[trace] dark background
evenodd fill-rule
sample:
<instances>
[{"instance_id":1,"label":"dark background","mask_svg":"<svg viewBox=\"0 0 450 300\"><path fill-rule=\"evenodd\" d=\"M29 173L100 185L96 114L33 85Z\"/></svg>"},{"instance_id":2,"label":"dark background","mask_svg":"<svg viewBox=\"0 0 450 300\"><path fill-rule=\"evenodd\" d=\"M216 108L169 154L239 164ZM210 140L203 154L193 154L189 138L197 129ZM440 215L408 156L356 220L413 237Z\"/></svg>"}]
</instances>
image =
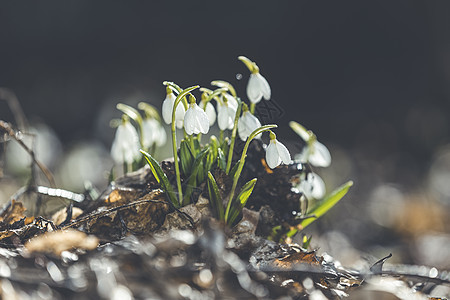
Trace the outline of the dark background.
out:
<instances>
[{"instance_id":1,"label":"dark background","mask_svg":"<svg viewBox=\"0 0 450 300\"><path fill-rule=\"evenodd\" d=\"M208 87L211 80L222 79L233 83L244 100L249 71L237 59L237 55L245 55L257 62L272 88L272 100L259 105L261 114L271 113L263 121L279 123L280 128L277 132L280 140L291 141L297 138L287 125L289 120L296 120L314 131L322 142L336 149L343 149L354 160L352 178L342 178L341 183L348 179L356 180L352 198L361 201L378 181L399 183L408 188L420 184L436 149L449 142L450 90L450 1L260 1L32 1L28 2L2 1L0 5L0 86L14 89L28 118L42 120L54 128L65 145L84 139L99 139L109 148L114 132L108 127L109 117L119 117L119 112L111 113L116 103L146 100L159 107L166 93L161 81L172 80L184 87L196 84ZM5 102L0 104L0 119L12 120ZM347 215L356 214L351 209L347 207ZM293 150L296 146L294 142L288 142ZM356 234L360 240L368 237Z\"/></svg>"}]
</instances>

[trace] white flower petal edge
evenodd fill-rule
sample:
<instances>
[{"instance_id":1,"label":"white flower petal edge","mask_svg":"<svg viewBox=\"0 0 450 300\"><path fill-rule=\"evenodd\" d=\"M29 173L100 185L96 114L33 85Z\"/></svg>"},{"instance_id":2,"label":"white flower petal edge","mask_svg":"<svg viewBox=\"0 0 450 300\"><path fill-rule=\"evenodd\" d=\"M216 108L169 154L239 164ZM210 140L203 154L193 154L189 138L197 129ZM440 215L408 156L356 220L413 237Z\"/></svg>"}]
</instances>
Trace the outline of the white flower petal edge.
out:
<instances>
[{"instance_id":1,"label":"white flower petal edge","mask_svg":"<svg viewBox=\"0 0 450 300\"><path fill-rule=\"evenodd\" d=\"M279 156L281 160L284 164L288 164L292 163L291 157L289 152L287 148L281 143L277 141L275 145L276 145Z\"/></svg>"},{"instance_id":2,"label":"white flower petal edge","mask_svg":"<svg viewBox=\"0 0 450 300\"><path fill-rule=\"evenodd\" d=\"M270 86L265 78L259 73L251 73L250 76L249 81L247 87L247 95L250 101L255 104L261 101L261 98L264 97L264 99L269 100L271 96L271 91Z\"/></svg>"},{"instance_id":3,"label":"white flower petal edge","mask_svg":"<svg viewBox=\"0 0 450 300\"><path fill-rule=\"evenodd\" d=\"M315 141L312 146L313 148L308 160L313 166L320 167L328 167L331 163L331 155L329 151L326 146L321 143L317 141Z\"/></svg>"},{"instance_id":4,"label":"white flower petal edge","mask_svg":"<svg viewBox=\"0 0 450 300\"><path fill-rule=\"evenodd\" d=\"M163 127L160 123L160 122L155 119L148 118L143 120L143 125L142 123L143 131L143 139L142 143L144 148L148 149L154 145L154 144L157 146L161 146L165 144L167 139L166 133Z\"/></svg>"},{"instance_id":5,"label":"white flower petal edge","mask_svg":"<svg viewBox=\"0 0 450 300\"><path fill-rule=\"evenodd\" d=\"M262 126L260 122L255 116L248 111L244 111L242 116L239 118L238 125L238 132L239 136L242 141L246 141L246 140L253 131ZM262 134L258 134L255 138L260 138Z\"/></svg>"},{"instance_id":6,"label":"white flower petal edge","mask_svg":"<svg viewBox=\"0 0 450 300\"><path fill-rule=\"evenodd\" d=\"M276 146L275 143L270 142L270 143L266 149L266 161L269 167L272 169L276 168L281 162L281 160L278 154L278 151Z\"/></svg>"},{"instance_id":7,"label":"white flower petal edge","mask_svg":"<svg viewBox=\"0 0 450 300\"><path fill-rule=\"evenodd\" d=\"M126 122L118 126L113 143L111 149L111 155L113 159L117 164L128 163L132 163L136 159L140 157L140 151L139 153L140 146L138 134L135 128L128 122Z\"/></svg>"},{"instance_id":8,"label":"white flower petal edge","mask_svg":"<svg viewBox=\"0 0 450 300\"><path fill-rule=\"evenodd\" d=\"M205 111L199 107L196 103L190 104L190 105L190 106L185 115L184 121L185 125L185 130L188 135L203 133L204 134L208 133L209 129L209 120L207 115Z\"/></svg>"},{"instance_id":9,"label":"white flower petal edge","mask_svg":"<svg viewBox=\"0 0 450 300\"><path fill-rule=\"evenodd\" d=\"M163 119L166 124L171 124L172 122L172 115L174 103L176 98L174 94L170 93L171 94L168 94L163 102L162 109L162 113ZM183 121L185 113L186 112L183 104L180 102L177 106L175 113L175 119L177 128L181 129L183 126Z\"/></svg>"},{"instance_id":10,"label":"white flower petal edge","mask_svg":"<svg viewBox=\"0 0 450 300\"><path fill-rule=\"evenodd\" d=\"M206 105L206 107L204 106L204 102L202 101L201 100L200 105L201 108L205 107L205 111L208 117L209 121L209 125L211 126L215 123L216 119L216 112L214 106L209 101Z\"/></svg>"},{"instance_id":11,"label":"white flower petal edge","mask_svg":"<svg viewBox=\"0 0 450 300\"><path fill-rule=\"evenodd\" d=\"M325 191L325 186L324 182L321 178L320 176L315 173L309 173L305 179L301 181L301 182L298 187L299 190L304 193L305 196L309 199L322 199L325 195L326 189Z\"/></svg>"},{"instance_id":12,"label":"white flower petal edge","mask_svg":"<svg viewBox=\"0 0 450 300\"><path fill-rule=\"evenodd\" d=\"M269 145L266 150L266 161L268 165L271 169L272 169L276 168L282 161L284 164L289 164L292 162L291 159L290 154L287 148L281 143L278 140L274 139L275 140L271 140Z\"/></svg>"},{"instance_id":13,"label":"white flower petal edge","mask_svg":"<svg viewBox=\"0 0 450 300\"><path fill-rule=\"evenodd\" d=\"M227 104L219 104L218 109L218 121L219 129L221 130L232 129L234 125L234 117L235 119L236 110L234 107L228 106L228 102Z\"/></svg>"}]
</instances>

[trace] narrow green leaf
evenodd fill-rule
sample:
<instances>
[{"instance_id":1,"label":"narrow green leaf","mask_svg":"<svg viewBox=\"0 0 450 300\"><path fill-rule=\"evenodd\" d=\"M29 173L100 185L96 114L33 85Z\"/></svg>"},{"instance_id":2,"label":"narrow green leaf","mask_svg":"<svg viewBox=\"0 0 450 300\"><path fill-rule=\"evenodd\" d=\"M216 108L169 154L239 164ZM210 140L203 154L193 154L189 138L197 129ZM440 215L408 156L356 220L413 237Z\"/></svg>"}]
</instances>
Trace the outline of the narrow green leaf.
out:
<instances>
[{"instance_id":1,"label":"narrow green leaf","mask_svg":"<svg viewBox=\"0 0 450 300\"><path fill-rule=\"evenodd\" d=\"M224 171L225 171L226 167L226 159L224 154L221 149L222 148L218 148L218 167Z\"/></svg>"},{"instance_id":2,"label":"narrow green leaf","mask_svg":"<svg viewBox=\"0 0 450 300\"><path fill-rule=\"evenodd\" d=\"M184 176L188 177L190 174L194 160L194 157L189 145L186 140L182 140L180 144L180 156L181 170Z\"/></svg>"},{"instance_id":3,"label":"narrow green leaf","mask_svg":"<svg viewBox=\"0 0 450 300\"><path fill-rule=\"evenodd\" d=\"M230 179L231 178L234 178L239 167L240 161L241 160L238 160L231 170L229 174Z\"/></svg>"},{"instance_id":4,"label":"narrow green leaf","mask_svg":"<svg viewBox=\"0 0 450 300\"><path fill-rule=\"evenodd\" d=\"M308 215L315 215L315 218L309 218L304 220L299 224L304 228L306 227L323 215L327 212L343 198L353 184L353 181L349 181L336 189L324 198Z\"/></svg>"},{"instance_id":5,"label":"narrow green leaf","mask_svg":"<svg viewBox=\"0 0 450 300\"><path fill-rule=\"evenodd\" d=\"M186 204L190 202L189 200L190 200L191 195L194 190L198 185L197 182L202 183L198 181L198 173L201 168L201 164L204 158L209 152L209 147L208 147L204 149L203 149L201 153L198 155L193 164L191 169L189 178L187 180L186 187L186 191L184 197L184 203Z\"/></svg>"},{"instance_id":6,"label":"narrow green leaf","mask_svg":"<svg viewBox=\"0 0 450 300\"><path fill-rule=\"evenodd\" d=\"M302 244L302 248L307 249L309 248L310 243L312 239L312 234L309 238L305 235L303 238Z\"/></svg>"},{"instance_id":7,"label":"narrow green leaf","mask_svg":"<svg viewBox=\"0 0 450 300\"><path fill-rule=\"evenodd\" d=\"M233 203L231 209L228 220L226 220L227 224L233 224L233 223L238 216L239 214L245 206L256 184L258 178L254 178L246 183L242 188L236 198L235 203ZM230 201L232 201L231 198Z\"/></svg>"},{"instance_id":8,"label":"narrow green leaf","mask_svg":"<svg viewBox=\"0 0 450 300\"><path fill-rule=\"evenodd\" d=\"M224 220L224 213L222 199L216 182L211 172L208 172L208 178L207 183L209 195L209 199L211 207L213 212L215 212L217 216L220 220Z\"/></svg>"},{"instance_id":9,"label":"narrow green leaf","mask_svg":"<svg viewBox=\"0 0 450 300\"><path fill-rule=\"evenodd\" d=\"M161 168L158 162L148 153L143 150L139 150L144 156L147 162L148 163L153 174L156 179L160 184L162 189L168 196L173 205L178 208L179 204L176 198L174 190L168 179L166 175Z\"/></svg>"}]
</instances>

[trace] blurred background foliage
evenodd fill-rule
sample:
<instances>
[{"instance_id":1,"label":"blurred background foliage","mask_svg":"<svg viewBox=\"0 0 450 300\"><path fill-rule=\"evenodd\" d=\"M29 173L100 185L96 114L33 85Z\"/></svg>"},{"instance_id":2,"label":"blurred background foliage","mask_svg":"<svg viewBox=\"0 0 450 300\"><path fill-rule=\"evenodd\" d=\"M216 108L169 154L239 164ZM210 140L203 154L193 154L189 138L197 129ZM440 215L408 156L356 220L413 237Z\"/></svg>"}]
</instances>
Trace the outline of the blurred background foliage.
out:
<instances>
[{"instance_id":1,"label":"blurred background foliage","mask_svg":"<svg viewBox=\"0 0 450 300\"><path fill-rule=\"evenodd\" d=\"M258 113L263 123L276 122L280 127L278 135L293 153L300 151L302 144L288 126L289 120L295 120L312 129L332 153L333 161L330 168L316 171L324 178L329 190L350 179L356 183L347 197L328 215L307 230L313 237L312 246L319 247L347 265L361 263L366 256L382 257L393 251L393 262L424 264L450 268L450 227L448 215L450 203L450 20L450 1L282 1L246 1L45 1L4 1L0 3L0 85L15 92L38 136L39 157L55 172L60 187L82 192L85 179L103 189L112 163L108 154L115 131L109 127L109 120L121 116L114 106L119 102L135 105L142 100L160 107L165 95L162 80L171 80L184 87L196 84L209 87L210 80L220 79L230 81L244 100L248 72L237 59L237 55L245 55L256 61L272 88L272 101L261 103ZM0 180L0 198L4 203L25 180L23 159L14 158L18 153L13 142L1 143L11 154L2 155L3 176ZM16 123L5 101L0 103L0 119ZM156 157L165 159L167 151L160 150Z\"/></svg>"}]
</instances>

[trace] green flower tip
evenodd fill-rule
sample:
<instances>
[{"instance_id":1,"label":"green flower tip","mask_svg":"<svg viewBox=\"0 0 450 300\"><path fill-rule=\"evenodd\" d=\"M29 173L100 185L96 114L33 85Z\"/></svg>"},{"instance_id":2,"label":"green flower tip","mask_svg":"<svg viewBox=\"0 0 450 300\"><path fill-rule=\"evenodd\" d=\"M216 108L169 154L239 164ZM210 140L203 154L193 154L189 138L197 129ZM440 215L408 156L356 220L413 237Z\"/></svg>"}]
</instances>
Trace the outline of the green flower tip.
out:
<instances>
[{"instance_id":1,"label":"green flower tip","mask_svg":"<svg viewBox=\"0 0 450 300\"><path fill-rule=\"evenodd\" d=\"M242 61L246 66L252 74L260 73L259 72L259 67L256 65L257 64L246 57L244 56L239 56L238 59Z\"/></svg>"}]
</instances>

